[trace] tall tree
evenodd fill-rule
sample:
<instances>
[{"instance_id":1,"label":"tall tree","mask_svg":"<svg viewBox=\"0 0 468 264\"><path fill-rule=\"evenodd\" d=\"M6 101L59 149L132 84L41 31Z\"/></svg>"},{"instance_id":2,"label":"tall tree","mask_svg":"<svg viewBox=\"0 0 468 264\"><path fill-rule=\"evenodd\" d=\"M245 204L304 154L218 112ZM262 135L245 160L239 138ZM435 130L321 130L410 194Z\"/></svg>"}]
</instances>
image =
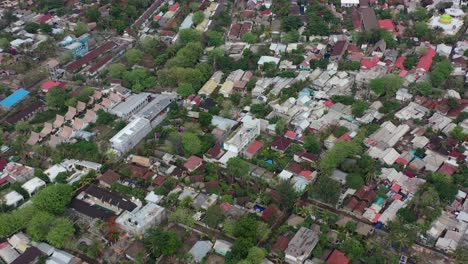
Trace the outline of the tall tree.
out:
<instances>
[{"instance_id":1,"label":"tall tree","mask_svg":"<svg viewBox=\"0 0 468 264\"><path fill-rule=\"evenodd\" d=\"M50 229L51 229L51 225L54 221L54 216L46 212L43 212L39 211L32 217L27 227L27 233L33 240L38 241L42 241L46 240L48 234Z\"/></svg>"},{"instance_id":2,"label":"tall tree","mask_svg":"<svg viewBox=\"0 0 468 264\"><path fill-rule=\"evenodd\" d=\"M47 212L53 214L60 214L64 212L68 207L68 205L71 201L73 194L73 189L71 185L65 184L57 184L51 185L46 187L37 193L33 198L33 203L35 207L39 209Z\"/></svg>"},{"instance_id":3,"label":"tall tree","mask_svg":"<svg viewBox=\"0 0 468 264\"><path fill-rule=\"evenodd\" d=\"M54 247L63 248L66 244L73 237L75 230L73 224L70 220L63 218L59 218L54 221L53 225L47 235L47 240L50 244L54 246Z\"/></svg>"},{"instance_id":4,"label":"tall tree","mask_svg":"<svg viewBox=\"0 0 468 264\"><path fill-rule=\"evenodd\" d=\"M193 155L199 153L201 150L201 142L197 135L189 132L185 132L182 136L182 145L184 152L187 156Z\"/></svg>"},{"instance_id":5,"label":"tall tree","mask_svg":"<svg viewBox=\"0 0 468 264\"><path fill-rule=\"evenodd\" d=\"M284 210L288 210L292 208L299 195L298 194L294 188L289 182L285 181L281 181L278 185L276 189L279 194L281 198L280 203L280 207Z\"/></svg>"},{"instance_id":6,"label":"tall tree","mask_svg":"<svg viewBox=\"0 0 468 264\"><path fill-rule=\"evenodd\" d=\"M149 230L145 235L144 242L146 246L155 257L158 257L162 255L166 256L170 256L175 254L179 248L183 245L181 240L177 234L169 231L165 231L159 227L155 228Z\"/></svg>"},{"instance_id":7,"label":"tall tree","mask_svg":"<svg viewBox=\"0 0 468 264\"><path fill-rule=\"evenodd\" d=\"M246 178L248 175L249 171L249 167L247 163L245 161L238 157L233 157L235 158L230 158L227 163L227 170L230 176L234 178Z\"/></svg>"}]
</instances>

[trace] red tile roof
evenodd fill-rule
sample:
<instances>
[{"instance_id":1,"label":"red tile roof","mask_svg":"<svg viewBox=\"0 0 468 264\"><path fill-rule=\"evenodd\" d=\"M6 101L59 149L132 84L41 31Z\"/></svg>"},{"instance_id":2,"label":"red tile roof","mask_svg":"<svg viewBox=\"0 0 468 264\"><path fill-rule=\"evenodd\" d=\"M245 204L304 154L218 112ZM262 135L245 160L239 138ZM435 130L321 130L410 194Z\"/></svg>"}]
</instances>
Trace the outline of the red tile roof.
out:
<instances>
[{"instance_id":1,"label":"red tile roof","mask_svg":"<svg viewBox=\"0 0 468 264\"><path fill-rule=\"evenodd\" d=\"M100 179L98 180L102 181L107 184L110 185L115 182L119 180L121 176L112 170L108 170L98 178Z\"/></svg>"},{"instance_id":2,"label":"red tile roof","mask_svg":"<svg viewBox=\"0 0 468 264\"><path fill-rule=\"evenodd\" d=\"M303 170L305 171L301 171L299 174L299 176L301 176L306 179L310 181L310 179L311 181L313 177L312 176L313 172L309 170Z\"/></svg>"},{"instance_id":3,"label":"red tile roof","mask_svg":"<svg viewBox=\"0 0 468 264\"><path fill-rule=\"evenodd\" d=\"M217 181L209 181L211 182L206 182L205 184L205 188L218 188L219 186L219 182Z\"/></svg>"},{"instance_id":4,"label":"red tile roof","mask_svg":"<svg viewBox=\"0 0 468 264\"><path fill-rule=\"evenodd\" d=\"M143 167L132 164L127 164L123 167L130 170L132 175L132 177L142 178L146 179L155 174L153 174L151 175L147 173L150 172L148 168Z\"/></svg>"},{"instance_id":5,"label":"red tile roof","mask_svg":"<svg viewBox=\"0 0 468 264\"><path fill-rule=\"evenodd\" d=\"M88 72L92 74L95 73L97 71L114 57L110 55L106 55L100 60L89 68Z\"/></svg>"},{"instance_id":6,"label":"red tile roof","mask_svg":"<svg viewBox=\"0 0 468 264\"><path fill-rule=\"evenodd\" d=\"M0 159L0 171L3 171L6 166L6 165L9 163L5 160Z\"/></svg>"},{"instance_id":7,"label":"red tile roof","mask_svg":"<svg viewBox=\"0 0 468 264\"><path fill-rule=\"evenodd\" d=\"M305 152L300 155L301 158L307 160L311 162L314 162L318 160L319 159L319 155L314 154L309 152Z\"/></svg>"},{"instance_id":8,"label":"red tile roof","mask_svg":"<svg viewBox=\"0 0 468 264\"><path fill-rule=\"evenodd\" d=\"M233 206L227 202L224 202L220 204L221 209L225 212L229 211L229 209Z\"/></svg>"},{"instance_id":9,"label":"red tile roof","mask_svg":"<svg viewBox=\"0 0 468 264\"><path fill-rule=\"evenodd\" d=\"M395 163L398 164L408 165L409 162L404 159L400 157L396 159Z\"/></svg>"},{"instance_id":10,"label":"red tile roof","mask_svg":"<svg viewBox=\"0 0 468 264\"><path fill-rule=\"evenodd\" d=\"M154 180L154 184L158 186L160 186L166 181L166 177L162 176L157 176Z\"/></svg>"},{"instance_id":11,"label":"red tile roof","mask_svg":"<svg viewBox=\"0 0 468 264\"><path fill-rule=\"evenodd\" d=\"M334 101L328 100L324 102L324 105L328 107L334 106L333 105L334 103L332 102Z\"/></svg>"},{"instance_id":12,"label":"red tile roof","mask_svg":"<svg viewBox=\"0 0 468 264\"><path fill-rule=\"evenodd\" d=\"M219 156L221 152L221 148L219 144L215 144L205 155L209 158L214 158L218 157L218 154Z\"/></svg>"},{"instance_id":13,"label":"red tile roof","mask_svg":"<svg viewBox=\"0 0 468 264\"><path fill-rule=\"evenodd\" d=\"M289 147L292 143L292 141L288 139L281 137L278 136L272 143L271 146L275 149L280 151L284 151L289 148Z\"/></svg>"},{"instance_id":14,"label":"red tile roof","mask_svg":"<svg viewBox=\"0 0 468 264\"><path fill-rule=\"evenodd\" d=\"M352 141L352 138L347 134L349 133L346 133L344 134L338 138L338 141L350 141L348 142Z\"/></svg>"},{"instance_id":15,"label":"red tile roof","mask_svg":"<svg viewBox=\"0 0 468 264\"><path fill-rule=\"evenodd\" d=\"M254 142L249 145L246 151L248 153L253 155L257 153L261 148L263 146L263 142L256 140Z\"/></svg>"},{"instance_id":16,"label":"red tile roof","mask_svg":"<svg viewBox=\"0 0 468 264\"><path fill-rule=\"evenodd\" d=\"M301 165L295 162L291 162L287 168L286 170L295 174L299 174L302 170Z\"/></svg>"},{"instance_id":17,"label":"red tile roof","mask_svg":"<svg viewBox=\"0 0 468 264\"><path fill-rule=\"evenodd\" d=\"M203 182L204 178L203 175L198 175L190 177L190 179L191 183L196 183Z\"/></svg>"},{"instance_id":18,"label":"red tile roof","mask_svg":"<svg viewBox=\"0 0 468 264\"><path fill-rule=\"evenodd\" d=\"M263 218L269 218L277 215L278 211L278 209L272 206L267 207L263 212L262 215Z\"/></svg>"},{"instance_id":19,"label":"red tile roof","mask_svg":"<svg viewBox=\"0 0 468 264\"><path fill-rule=\"evenodd\" d=\"M53 17L51 14L44 14L46 15L42 15L37 21L39 23L45 23Z\"/></svg>"},{"instance_id":20,"label":"red tile roof","mask_svg":"<svg viewBox=\"0 0 468 264\"><path fill-rule=\"evenodd\" d=\"M364 201L362 201L358 203L354 209L353 212L360 212L358 213L362 214L364 213L366 208L368 207L366 202Z\"/></svg>"},{"instance_id":21,"label":"red tile roof","mask_svg":"<svg viewBox=\"0 0 468 264\"><path fill-rule=\"evenodd\" d=\"M41 85L41 88L44 90L48 90L54 87L63 88L65 87L66 83L64 82L48 80L49 81L47 81Z\"/></svg>"},{"instance_id":22,"label":"red tile roof","mask_svg":"<svg viewBox=\"0 0 468 264\"><path fill-rule=\"evenodd\" d=\"M276 253L284 252L287 248L289 244L290 240L288 237L284 236L279 236L278 238L272 247L272 251Z\"/></svg>"},{"instance_id":23,"label":"red tile roof","mask_svg":"<svg viewBox=\"0 0 468 264\"><path fill-rule=\"evenodd\" d=\"M401 188L401 186L397 184L393 184L391 188L390 189L395 192L399 192Z\"/></svg>"},{"instance_id":24,"label":"red tile roof","mask_svg":"<svg viewBox=\"0 0 468 264\"><path fill-rule=\"evenodd\" d=\"M187 170L192 171L196 169L201 165L203 160L199 157L195 156L191 156L184 164L184 166Z\"/></svg>"},{"instance_id":25,"label":"red tile roof","mask_svg":"<svg viewBox=\"0 0 468 264\"><path fill-rule=\"evenodd\" d=\"M345 207L350 210L352 211L357 205L360 202L354 197L353 197L346 203Z\"/></svg>"},{"instance_id":26,"label":"red tile roof","mask_svg":"<svg viewBox=\"0 0 468 264\"><path fill-rule=\"evenodd\" d=\"M444 174L448 176L450 176L456 173L458 168L450 164L446 163L445 163L439 168L438 172Z\"/></svg>"},{"instance_id":27,"label":"red tile roof","mask_svg":"<svg viewBox=\"0 0 468 264\"><path fill-rule=\"evenodd\" d=\"M73 72L75 71L92 60L100 56L100 55L116 46L116 43L112 41L109 41L95 49L87 53L87 54L66 66L66 70L69 72Z\"/></svg>"},{"instance_id":28,"label":"red tile roof","mask_svg":"<svg viewBox=\"0 0 468 264\"><path fill-rule=\"evenodd\" d=\"M337 42L336 43L333 48L331 54L331 56L339 56L343 54L345 52L347 41L343 40Z\"/></svg>"},{"instance_id":29,"label":"red tile roof","mask_svg":"<svg viewBox=\"0 0 468 264\"><path fill-rule=\"evenodd\" d=\"M239 32L240 35L242 35L251 31L252 27L252 24L250 23L243 23L241 28Z\"/></svg>"},{"instance_id":30,"label":"red tile roof","mask_svg":"<svg viewBox=\"0 0 468 264\"><path fill-rule=\"evenodd\" d=\"M241 13L242 16L247 18L252 16L255 15L255 11L253 10L243 10Z\"/></svg>"},{"instance_id":31,"label":"red tile roof","mask_svg":"<svg viewBox=\"0 0 468 264\"><path fill-rule=\"evenodd\" d=\"M179 3L177 2L174 4L169 6L168 10L171 11L176 12L179 7Z\"/></svg>"},{"instance_id":32,"label":"red tile roof","mask_svg":"<svg viewBox=\"0 0 468 264\"><path fill-rule=\"evenodd\" d=\"M405 70L405 68L403 64L407 57L405 56L401 56L399 57L398 57L394 64L394 67L399 68L401 70Z\"/></svg>"},{"instance_id":33,"label":"red tile roof","mask_svg":"<svg viewBox=\"0 0 468 264\"><path fill-rule=\"evenodd\" d=\"M361 60L361 69L367 70L371 69L376 66L377 66L378 62L379 62L379 58L377 57L375 57L370 60L366 58L365 58Z\"/></svg>"},{"instance_id":34,"label":"red tile roof","mask_svg":"<svg viewBox=\"0 0 468 264\"><path fill-rule=\"evenodd\" d=\"M436 55L436 51L431 47L430 46L427 50L427 53L423 56L421 57L418 63L416 68L426 70L424 71L429 72L430 68L431 68L434 56Z\"/></svg>"},{"instance_id":35,"label":"red tile roof","mask_svg":"<svg viewBox=\"0 0 468 264\"><path fill-rule=\"evenodd\" d=\"M233 24L232 23L229 33L230 36L236 37L238 36L241 29L241 24L237 23Z\"/></svg>"},{"instance_id":36,"label":"red tile roof","mask_svg":"<svg viewBox=\"0 0 468 264\"><path fill-rule=\"evenodd\" d=\"M292 131L288 131L290 130L286 131L284 137L294 140L295 140L298 134Z\"/></svg>"},{"instance_id":37,"label":"red tile roof","mask_svg":"<svg viewBox=\"0 0 468 264\"><path fill-rule=\"evenodd\" d=\"M340 251L336 249L335 249L329 257L328 256L327 263L330 264L347 264L351 261L350 260L349 258L345 256L345 254Z\"/></svg>"},{"instance_id":38,"label":"red tile roof","mask_svg":"<svg viewBox=\"0 0 468 264\"><path fill-rule=\"evenodd\" d=\"M385 29L389 30L390 31L395 32L395 28L392 20L390 19L385 19L381 20L378 20L379 27Z\"/></svg>"}]
</instances>

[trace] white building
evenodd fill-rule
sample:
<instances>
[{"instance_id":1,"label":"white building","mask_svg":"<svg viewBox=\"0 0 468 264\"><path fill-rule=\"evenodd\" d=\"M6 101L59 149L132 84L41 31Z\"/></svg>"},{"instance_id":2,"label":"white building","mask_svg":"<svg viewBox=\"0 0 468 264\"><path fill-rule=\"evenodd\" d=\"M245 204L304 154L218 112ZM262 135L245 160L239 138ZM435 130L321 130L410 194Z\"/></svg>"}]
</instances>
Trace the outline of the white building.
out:
<instances>
[{"instance_id":1,"label":"white building","mask_svg":"<svg viewBox=\"0 0 468 264\"><path fill-rule=\"evenodd\" d=\"M341 7L345 7L358 6L359 4L359 0L341 0Z\"/></svg>"},{"instance_id":2,"label":"white building","mask_svg":"<svg viewBox=\"0 0 468 264\"><path fill-rule=\"evenodd\" d=\"M115 150L122 154L127 152L137 145L147 134L151 132L151 127L149 119L138 117L140 118L136 118L114 136L110 139L111 147Z\"/></svg>"},{"instance_id":3,"label":"white building","mask_svg":"<svg viewBox=\"0 0 468 264\"><path fill-rule=\"evenodd\" d=\"M44 172L48 177L50 181L51 182L55 182L56 179L58 175L59 174L63 172L68 172L68 170L64 168L61 164L56 164L44 171Z\"/></svg>"},{"instance_id":4,"label":"white building","mask_svg":"<svg viewBox=\"0 0 468 264\"><path fill-rule=\"evenodd\" d=\"M224 143L224 149L228 151L228 152L232 152L236 154L236 155L244 150L250 142L252 142L260 133L260 120L256 119L251 116L247 115L242 120L242 125L237 128L233 133Z\"/></svg>"},{"instance_id":5,"label":"white building","mask_svg":"<svg viewBox=\"0 0 468 264\"><path fill-rule=\"evenodd\" d=\"M123 101L118 104L108 111L112 114L118 116L118 117L127 119L128 118L133 114L135 113L145 106L151 94L147 93L142 93L138 94L134 94L128 97Z\"/></svg>"},{"instance_id":6,"label":"white building","mask_svg":"<svg viewBox=\"0 0 468 264\"><path fill-rule=\"evenodd\" d=\"M285 262L292 264L302 264L310 255L313 250L317 244L319 240L319 232L303 227L301 227L297 232L293 238L289 243L287 248L285 252Z\"/></svg>"},{"instance_id":7,"label":"white building","mask_svg":"<svg viewBox=\"0 0 468 264\"><path fill-rule=\"evenodd\" d=\"M136 211L131 212L125 211L116 219L116 223L120 226L120 228L133 235L142 235L148 229L152 226L161 223L165 218L165 208L160 206L153 203L148 203L143 207Z\"/></svg>"},{"instance_id":8,"label":"white building","mask_svg":"<svg viewBox=\"0 0 468 264\"><path fill-rule=\"evenodd\" d=\"M20 201L21 201L25 198L22 195L15 191L12 191L8 193L3 197L3 201L7 206L11 206L16 207Z\"/></svg>"},{"instance_id":9,"label":"white building","mask_svg":"<svg viewBox=\"0 0 468 264\"><path fill-rule=\"evenodd\" d=\"M42 180L36 177L33 178L22 185L21 187L27 191L30 196L42 187L46 185L46 183Z\"/></svg>"}]
</instances>

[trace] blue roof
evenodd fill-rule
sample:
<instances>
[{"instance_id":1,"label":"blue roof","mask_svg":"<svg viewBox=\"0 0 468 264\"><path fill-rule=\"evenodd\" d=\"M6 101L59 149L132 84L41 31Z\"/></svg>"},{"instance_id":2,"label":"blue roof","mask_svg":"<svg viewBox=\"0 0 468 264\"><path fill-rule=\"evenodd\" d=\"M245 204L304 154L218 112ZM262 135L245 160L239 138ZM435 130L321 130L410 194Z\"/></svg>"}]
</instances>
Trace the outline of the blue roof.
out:
<instances>
[{"instance_id":1,"label":"blue roof","mask_svg":"<svg viewBox=\"0 0 468 264\"><path fill-rule=\"evenodd\" d=\"M22 88L19 89L15 91L15 92L6 98L1 101L0 102L0 106L9 107L7 108L11 107L16 104L29 94L29 91L26 90Z\"/></svg>"}]
</instances>

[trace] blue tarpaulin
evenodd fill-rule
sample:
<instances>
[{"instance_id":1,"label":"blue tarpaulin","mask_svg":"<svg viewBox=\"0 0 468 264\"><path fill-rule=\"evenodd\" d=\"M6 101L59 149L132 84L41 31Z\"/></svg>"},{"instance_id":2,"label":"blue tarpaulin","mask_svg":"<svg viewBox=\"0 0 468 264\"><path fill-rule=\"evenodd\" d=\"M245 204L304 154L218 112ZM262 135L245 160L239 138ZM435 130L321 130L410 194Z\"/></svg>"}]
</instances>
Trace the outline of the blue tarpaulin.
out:
<instances>
[{"instance_id":1,"label":"blue tarpaulin","mask_svg":"<svg viewBox=\"0 0 468 264\"><path fill-rule=\"evenodd\" d=\"M13 106L19 102L26 97L29 93L30 92L22 88L21 88L17 90L9 96L1 101L0 102L0 106L8 107L9 108Z\"/></svg>"}]
</instances>

